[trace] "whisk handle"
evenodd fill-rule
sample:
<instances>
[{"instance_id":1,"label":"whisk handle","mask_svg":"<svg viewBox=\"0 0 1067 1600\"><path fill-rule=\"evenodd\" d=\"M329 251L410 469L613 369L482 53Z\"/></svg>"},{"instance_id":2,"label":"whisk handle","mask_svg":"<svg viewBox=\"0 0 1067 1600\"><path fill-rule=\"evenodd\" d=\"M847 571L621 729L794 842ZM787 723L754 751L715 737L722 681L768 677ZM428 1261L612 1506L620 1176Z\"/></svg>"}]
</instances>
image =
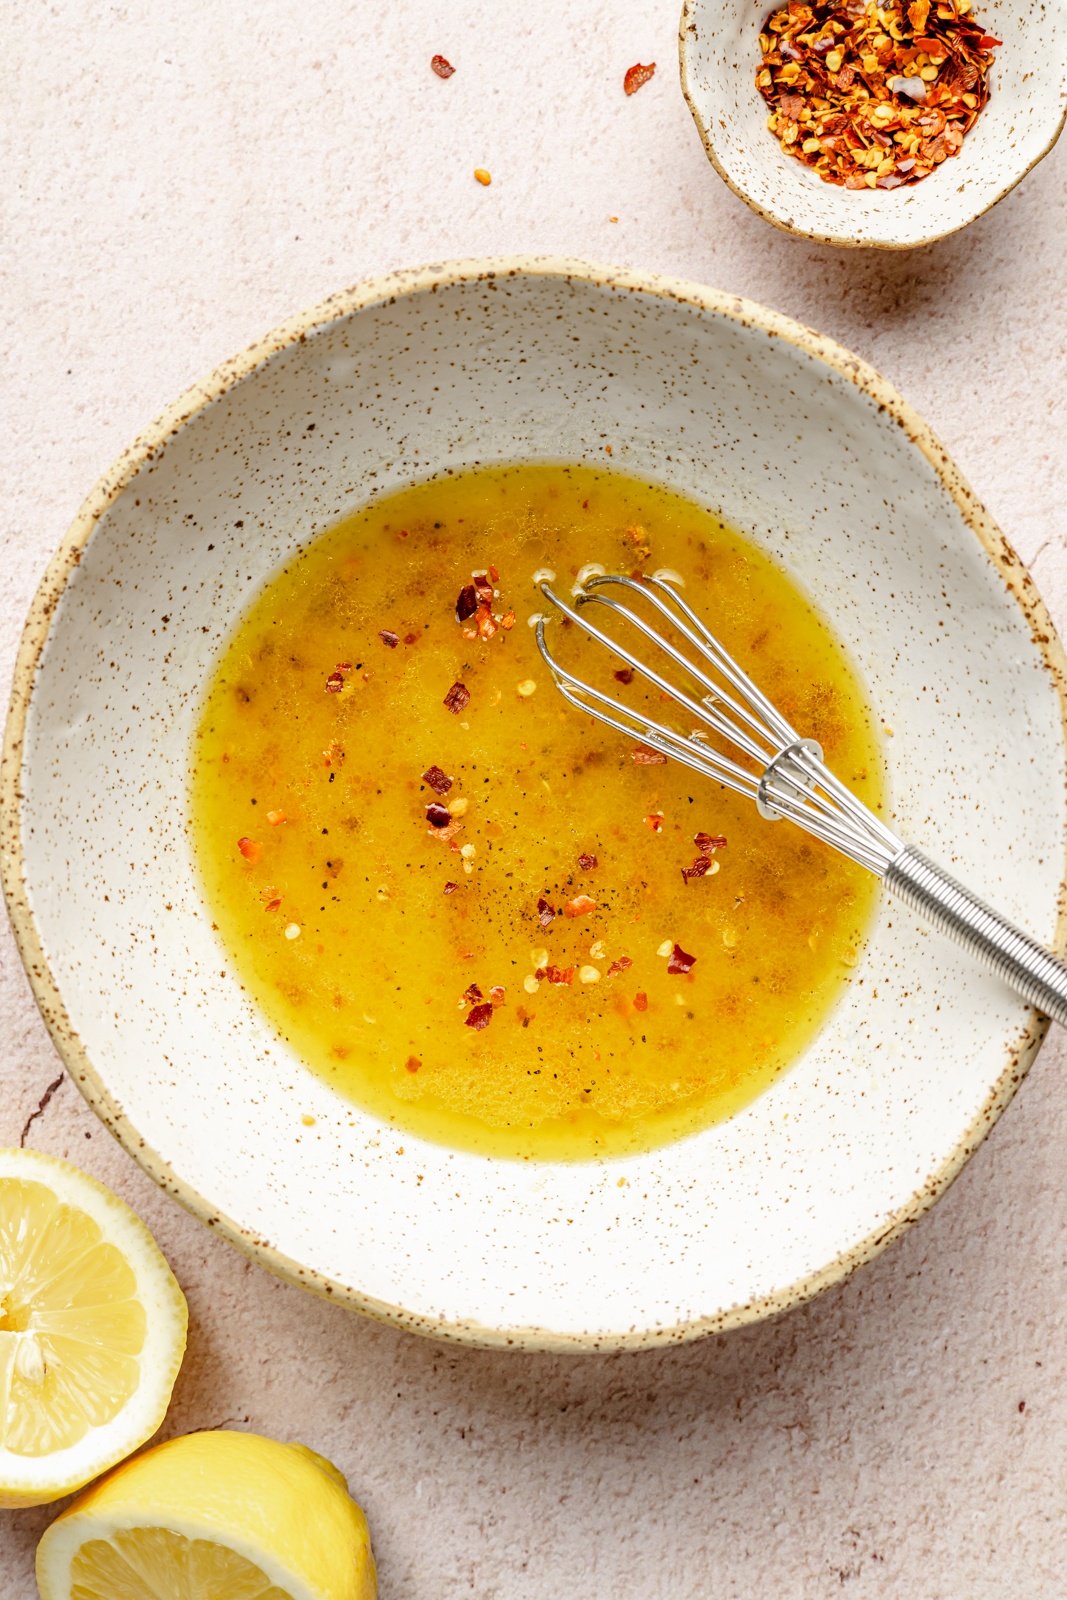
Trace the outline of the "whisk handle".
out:
<instances>
[{"instance_id":1,"label":"whisk handle","mask_svg":"<svg viewBox=\"0 0 1067 1600\"><path fill-rule=\"evenodd\" d=\"M974 955L1027 1001L1058 1022L1067 1026L1067 964L970 892L953 877L919 851L907 846L891 863L884 876L885 886L892 894Z\"/></svg>"}]
</instances>

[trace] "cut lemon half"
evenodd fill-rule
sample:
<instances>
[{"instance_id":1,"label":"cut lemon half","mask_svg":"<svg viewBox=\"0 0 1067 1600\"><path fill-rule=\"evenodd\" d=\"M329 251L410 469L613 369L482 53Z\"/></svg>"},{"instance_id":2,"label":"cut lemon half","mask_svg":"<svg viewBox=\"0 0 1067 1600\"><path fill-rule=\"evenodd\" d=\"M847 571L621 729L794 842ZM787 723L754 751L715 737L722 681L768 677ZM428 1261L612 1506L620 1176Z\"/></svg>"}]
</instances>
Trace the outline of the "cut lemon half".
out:
<instances>
[{"instance_id":1,"label":"cut lemon half","mask_svg":"<svg viewBox=\"0 0 1067 1600\"><path fill-rule=\"evenodd\" d=\"M37 1579L41 1600L375 1600L376 1578L366 1520L336 1468L307 1448L255 1435L220 1430L193 1434L164 1443L123 1464L82 1494L45 1532L37 1551Z\"/></svg>"},{"instance_id":2,"label":"cut lemon half","mask_svg":"<svg viewBox=\"0 0 1067 1600\"><path fill-rule=\"evenodd\" d=\"M145 1443L163 1419L185 1347L188 1314L184 1297L157 1245L140 1219L109 1190L65 1161L32 1150L0 1149L0 1507L46 1504L77 1489Z\"/></svg>"}]
</instances>

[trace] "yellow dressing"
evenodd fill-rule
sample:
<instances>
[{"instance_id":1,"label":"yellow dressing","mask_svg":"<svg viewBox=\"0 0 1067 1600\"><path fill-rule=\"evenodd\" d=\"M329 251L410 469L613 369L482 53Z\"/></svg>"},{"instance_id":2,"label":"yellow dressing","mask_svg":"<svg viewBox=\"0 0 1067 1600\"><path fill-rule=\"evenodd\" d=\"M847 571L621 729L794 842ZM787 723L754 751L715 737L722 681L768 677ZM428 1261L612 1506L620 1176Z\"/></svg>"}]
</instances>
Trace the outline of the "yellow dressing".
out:
<instances>
[{"instance_id":1,"label":"yellow dressing","mask_svg":"<svg viewBox=\"0 0 1067 1600\"><path fill-rule=\"evenodd\" d=\"M387 1122L437 1141L498 1156L569 1159L650 1149L738 1111L806 1047L846 983L874 905L874 880L786 823L766 824L751 803L680 767L634 762L634 745L567 706L553 686L526 621L539 604L531 575L547 565L563 593L586 561L614 570L673 568L686 578L688 598L802 734L821 740L829 765L873 806L881 799L882 766L862 688L841 646L794 583L755 547L705 509L661 487L578 466L522 465L440 478L384 497L318 537L275 576L239 624L210 680L194 748L190 820L209 908L241 980L294 1051L344 1094ZM497 571L492 612L515 625L468 639L454 609L473 572ZM606 658L558 628L552 644L567 661L625 697ZM724 838L706 875L682 881L701 833ZM689 972L669 971L674 943L696 960ZM453 781L440 795L421 776L435 766ZM455 714L443 702L457 682L471 697ZM428 822L429 805L451 808L446 827ZM557 914L544 927L538 901Z\"/></svg>"}]
</instances>

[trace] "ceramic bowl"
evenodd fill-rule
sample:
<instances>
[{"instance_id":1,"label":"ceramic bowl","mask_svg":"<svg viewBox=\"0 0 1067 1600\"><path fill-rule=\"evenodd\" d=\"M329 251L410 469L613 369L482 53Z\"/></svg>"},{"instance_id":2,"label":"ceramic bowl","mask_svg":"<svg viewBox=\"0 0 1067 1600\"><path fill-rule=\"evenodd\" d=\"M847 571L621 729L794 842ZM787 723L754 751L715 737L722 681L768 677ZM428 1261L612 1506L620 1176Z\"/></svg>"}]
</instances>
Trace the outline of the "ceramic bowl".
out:
<instances>
[{"instance_id":1,"label":"ceramic bowl","mask_svg":"<svg viewBox=\"0 0 1067 1600\"><path fill-rule=\"evenodd\" d=\"M778 314L694 285L562 261L436 266L368 283L300 316L190 390L117 461L87 499L42 583L22 643L3 764L4 880L18 940L43 1013L74 1079L108 1127L153 1177L202 1219L285 1277L412 1329L477 1342L562 1349L634 1347L687 1338L788 1308L870 1257L940 1194L1012 1095L1044 1032L1034 1012L899 910L882 909L848 990L810 1050L767 1092L734 1119L654 1153L589 1164L524 1164L453 1152L383 1125L339 1097L283 1047L227 966L199 890L184 819L191 732L206 673L257 587L314 531L374 496L444 468L529 458L587 460L663 481L718 508L790 569L850 647L883 723L893 816L901 831L1045 941L1057 936L1065 851L1063 654L1028 577L927 427L868 366Z\"/></svg>"},{"instance_id":2,"label":"ceramic bowl","mask_svg":"<svg viewBox=\"0 0 1067 1600\"><path fill-rule=\"evenodd\" d=\"M986 212L1016 186L1057 142L1067 108L1067 8L1037 0L975 0L975 14L1002 43L991 74L991 96L956 157L947 160L922 182L890 191L852 191L825 182L795 158L787 157L766 126L768 107L755 86L761 24L777 0L684 0L679 36L682 89L711 163L735 193L774 226L827 244L902 249L929 243L956 231Z\"/></svg>"}]
</instances>

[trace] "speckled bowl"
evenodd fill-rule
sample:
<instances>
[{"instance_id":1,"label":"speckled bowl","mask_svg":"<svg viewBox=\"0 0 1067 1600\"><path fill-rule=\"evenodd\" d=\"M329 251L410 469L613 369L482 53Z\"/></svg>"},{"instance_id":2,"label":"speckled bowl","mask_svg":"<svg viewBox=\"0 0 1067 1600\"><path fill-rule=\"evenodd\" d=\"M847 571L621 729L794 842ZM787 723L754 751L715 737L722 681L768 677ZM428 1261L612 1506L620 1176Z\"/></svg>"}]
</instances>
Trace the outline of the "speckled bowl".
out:
<instances>
[{"instance_id":1,"label":"speckled bowl","mask_svg":"<svg viewBox=\"0 0 1067 1600\"><path fill-rule=\"evenodd\" d=\"M1058 0L975 0L975 13L1002 42L991 75L992 94L957 157L948 159L924 181L892 191L852 191L824 182L795 158L787 157L766 126L768 107L755 86L761 24L777 0L683 0L679 39L682 88L710 161L736 195L778 228L833 245L901 249L929 243L956 231L986 212L1016 186L1056 143L1067 111L1067 8Z\"/></svg>"},{"instance_id":2,"label":"speckled bowl","mask_svg":"<svg viewBox=\"0 0 1067 1600\"><path fill-rule=\"evenodd\" d=\"M520 458L581 459L660 479L719 508L790 568L850 645L884 722L893 811L901 830L1044 940L1056 938L1066 846L1061 648L1029 579L930 431L880 377L842 349L770 311L696 286L566 261L441 265L368 283L300 316L190 390L124 454L89 496L44 579L22 641L3 764L4 883L24 961L59 1050L93 1108L147 1171L203 1220L284 1276L412 1329L476 1342L564 1349L638 1348L724 1328L792 1306L873 1255L942 1192L1012 1095L1045 1030L1025 1005L899 911L883 910L845 997L812 1047L771 1089L735 1119L664 1150L605 1163L524 1165L453 1152L384 1126L339 1098L280 1044L227 966L199 892L184 820L190 733L205 674L238 614L296 543L372 496L441 468Z\"/></svg>"}]
</instances>

